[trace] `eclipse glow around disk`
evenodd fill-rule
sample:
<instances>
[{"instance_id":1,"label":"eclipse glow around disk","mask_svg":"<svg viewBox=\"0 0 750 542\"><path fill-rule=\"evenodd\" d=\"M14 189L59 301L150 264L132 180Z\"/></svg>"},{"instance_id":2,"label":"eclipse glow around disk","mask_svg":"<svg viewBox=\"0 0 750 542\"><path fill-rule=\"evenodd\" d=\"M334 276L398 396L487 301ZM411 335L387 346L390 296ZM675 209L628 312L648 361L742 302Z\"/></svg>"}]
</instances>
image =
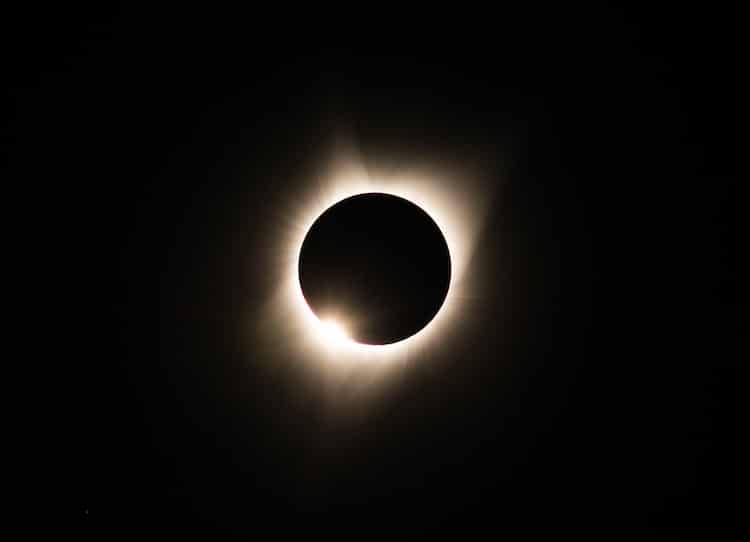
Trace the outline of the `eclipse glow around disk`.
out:
<instances>
[{"instance_id":1,"label":"eclipse glow around disk","mask_svg":"<svg viewBox=\"0 0 750 542\"><path fill-rule=\"evenodd\" d=\"M291 213L282 252L282 283L272 309L282 330L277 330L279 344L301 360L329 368L392 367L430 348L440 348L440 343L449 337L467 291L475 291L468 285L471 255L480 230L488 197L476 175L464 169L447 167L415 168L394 173L365 170L355 159L338 160L331 171L323 172L309 183L310 189L288 209ZM370 192L391 194L408 200L421 208L435 221L445 238L450 252L452 271L447 295L442 306L433 319L419 332L399 342L383 345L359 344L346 338L346 314L326 315L322 322L307 304L302 292L298 274L299 256L303 241L312 224L326 210L347 197Z\"/></svg>"}]
</instances>

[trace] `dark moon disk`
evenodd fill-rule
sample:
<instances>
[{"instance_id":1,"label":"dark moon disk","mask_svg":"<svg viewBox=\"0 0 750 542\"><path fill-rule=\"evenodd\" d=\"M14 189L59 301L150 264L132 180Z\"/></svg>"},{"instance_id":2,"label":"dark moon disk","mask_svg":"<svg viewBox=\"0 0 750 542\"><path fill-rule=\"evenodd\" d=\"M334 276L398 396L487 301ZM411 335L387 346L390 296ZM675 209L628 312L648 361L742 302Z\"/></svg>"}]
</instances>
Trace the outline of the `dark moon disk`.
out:
<instances>
[{"instance_id":1,"label":"dark moon disk","mask_svg":"<svg viewBox=\"0 0 750 542\"><path fill-rule=\"evenodd\" d=\"M313 223L302 244L299 261L299 278L304 297L315 314L322 320L330 319L341 323L349 337L356 342L375 345L395 343L416 334L434 318L445 300L450 283L451 269L450 253L445 238L435 222L424 210L404 198L380 193L366 193L347 198L330 207Z\"/></svg>"}]
</instances>

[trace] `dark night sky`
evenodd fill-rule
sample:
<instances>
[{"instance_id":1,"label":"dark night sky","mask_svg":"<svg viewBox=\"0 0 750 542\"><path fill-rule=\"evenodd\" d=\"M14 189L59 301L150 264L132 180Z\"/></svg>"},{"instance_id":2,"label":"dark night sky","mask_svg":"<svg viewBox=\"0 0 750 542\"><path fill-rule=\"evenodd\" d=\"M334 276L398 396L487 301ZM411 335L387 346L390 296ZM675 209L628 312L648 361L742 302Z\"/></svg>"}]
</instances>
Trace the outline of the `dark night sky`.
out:
<instances>
[{"instance_id":1,"label":"dark night sky","mask_svg":"<svg viewBox=\"0 0 750 542\"><path fill-rule=\"evenodd\" d=\"M91 311L93 361L83 380L80 504L86 528L96 540L197 534L215 539L261 533L327 535L331 539L380 533L398 539L452 532L471 540L485 529L497 536L569 533L600 539L621 533L665 540L744 529L742 491L739 350L746 300L730 260L742 246L729 235L742 201L737 191L741 93L735 15L615 10L529 13L507 8L495 14L407 13L359 7L353 13L243 13L115 8L15 12L5 20L7 93L12 107L5 146L20 183L36 186L45 178L72 201L71 223L87 254L79 276L98 308ZM314 391L266 367L287 363L238 334L241 320L266 299L273 277L260 271L277 221L333 138L343 130L367 159L504 157L473 269L481 296L466 313L465 338L440 352L438 369L421 366L398 381L368 413L346 424L328 423Z\"/></svg>"}]
</instances>

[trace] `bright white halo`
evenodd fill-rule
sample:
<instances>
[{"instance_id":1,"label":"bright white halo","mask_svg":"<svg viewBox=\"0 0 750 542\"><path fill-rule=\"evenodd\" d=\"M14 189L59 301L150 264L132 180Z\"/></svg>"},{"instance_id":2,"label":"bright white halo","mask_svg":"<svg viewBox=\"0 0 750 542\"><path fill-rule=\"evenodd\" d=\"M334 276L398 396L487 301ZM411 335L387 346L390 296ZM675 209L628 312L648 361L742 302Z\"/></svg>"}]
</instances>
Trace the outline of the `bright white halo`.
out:
<instances>
[{"instance_id":1,"label":"bright white halo","mask_svg":"<svg viewBox=\"0 0 750 542\"><path fill-rule=\"evenodd\" d=\"M325 335L327 341L329 341L333 344L344 344L351 340L349 337L345 328L342 324L335 320L331 319L324 319L320 321L321 333Z\"/></svg>"},{"instance_id":2,"label":"bright white halo","mask_svg":"<svg viewBox=\"0 0 750 542\"><path fill-rule=\"evenodd\" d=\"M441 348L441 341L448 340L464 300L477 292L476 284L471 285L471 258L491 195L476 170L446 165L416 168L394 172L367 170L356 160L348 157L336 162L330 171L321 173L292 203L284 237L279 244L279 266L282 272L278 289L268 308L265 321L274 323L269 331L274 344L295 360L331 372L348 374L352 371L391 370L432 347ZM326 210L343 199L359 194L372 192L395 195L408 200L423 209L435 222L446 239L451 257L451 278L446 298L436 316L419 332L399 342L383 345L369 345L355 342L346 336L346 314L336 315L319 319L307 304L302 292L298 274L300 250L305 237L315 220Z\"/></svg>"}]
</instances>

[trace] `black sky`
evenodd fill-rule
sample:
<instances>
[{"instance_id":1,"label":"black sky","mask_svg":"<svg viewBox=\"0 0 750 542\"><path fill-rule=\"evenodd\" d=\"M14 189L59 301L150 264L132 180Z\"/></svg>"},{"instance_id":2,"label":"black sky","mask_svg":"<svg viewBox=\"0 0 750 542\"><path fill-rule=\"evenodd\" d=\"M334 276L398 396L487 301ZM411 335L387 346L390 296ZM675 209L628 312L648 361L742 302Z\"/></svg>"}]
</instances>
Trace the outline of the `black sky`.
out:
<instances>
[{"instance_id":1,"label":"black sky","mask_svg":"<svg viewBox=\"0 0 750 542\"><path fill-rule=\"evenodd\" d=\"M738 192L741 109L739 38L731 14L616 10L537 12L508 7L486 14L387 11L379 5L350 12L281 13L119 8L13 12L5 19L7 94L11 108L5 141L13 175L30 188L49 184L71 201L67 218L85 252L79 276L98 308L86 312L93 333L82 339L94 357L83 381L80 452L85 475L71 500L96 540L143 536L256 536L265 528L284 534L324 534L333 540L378 533L400 540L451 532L471 540L487 529L494 537L569 533L599 539L619 534L676 539L744 530L739 368L746 299L731 260L743 244L731 233L743 201ZM465 339L436 355L439 369L421 367L399 380L367 414L346 425L328 424L317 394L267 367L287 363L239 336L240 321L267 299L274 277L262 272L277 221L333 139L344 133L372 163L451 157L503 162L492 175L494 198L473 268L482 294L465 317Z\"/></svg>"}]
</instances>

